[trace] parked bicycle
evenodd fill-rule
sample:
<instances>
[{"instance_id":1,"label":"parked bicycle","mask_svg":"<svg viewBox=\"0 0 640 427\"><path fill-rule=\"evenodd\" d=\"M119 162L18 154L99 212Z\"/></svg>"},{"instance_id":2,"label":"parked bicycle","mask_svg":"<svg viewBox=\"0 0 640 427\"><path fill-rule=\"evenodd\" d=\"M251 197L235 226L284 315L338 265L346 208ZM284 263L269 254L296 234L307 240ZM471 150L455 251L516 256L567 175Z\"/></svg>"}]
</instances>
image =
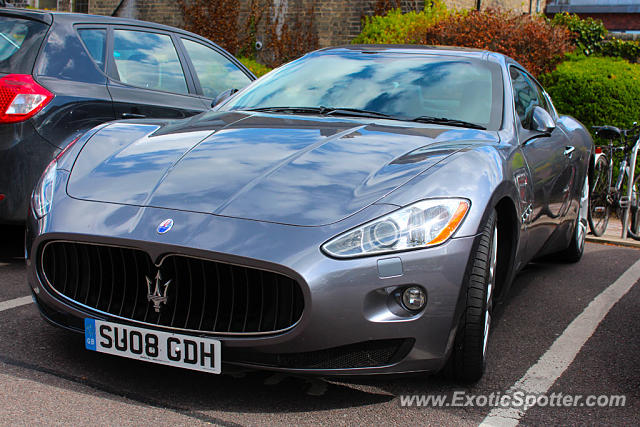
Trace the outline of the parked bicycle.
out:
<instances>
[{"instance_id":1,"label":"parked bicycle","mask_svg":"<svg viewBox=\"0 0 640 427\"><path fill-rule=\"evenodd\" d=\"M633 178L637 152L640 145L640 126L636 122L631 129L622 129L612 126L594 126L596 135L608 140L608 144L604 146L596 146L596 158L590 196L588 221L592 233L597 236L601 236L606 230L611 212L615 210L623 225L627 227L627 235L636 240L640 240L640 217L638 197L638 190L640 186L640 175ZM614 166L614 158L617 152L622 152L622 158L619 164L618 173L615 184L613 180ZM621 142L620 146L613 145L616 140ZM633 184L630 189L628 184L633 179Z\"/></svg>"}]
</instances>

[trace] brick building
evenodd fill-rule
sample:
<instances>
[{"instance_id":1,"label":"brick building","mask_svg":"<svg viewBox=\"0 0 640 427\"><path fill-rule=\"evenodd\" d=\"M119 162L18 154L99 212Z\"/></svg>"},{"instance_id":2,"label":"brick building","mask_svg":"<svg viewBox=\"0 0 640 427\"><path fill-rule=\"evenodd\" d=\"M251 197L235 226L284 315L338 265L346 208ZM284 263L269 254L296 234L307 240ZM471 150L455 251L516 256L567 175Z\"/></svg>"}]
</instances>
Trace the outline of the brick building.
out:
<instances>
[{"instance_id":1,"label":"brick building","mask_svg":"<svg viewBox=\"0 0 640 427\"><path fill-rule=\"evenodd\" d=\"M377 0L262 0L281 7L290 14L313 5L314 9L314 21L320 46L338 45L347 43L361 31L361 20L363 16L372 14ZM94 14L112 15L123 16L181 27L183 22L181 12L176 0L88 0L87 11ZM480 8L499 7L515 10L524 13L537 12L543 11L547 0L480 0ZM58 2L58 10L68 10L84 12L80 7L85 5L87 0L31 0L31 2ZM424 8L424 0L387 0L393 4L400 4L403 10L418 10ZM462 9L477 8L478 0L444 0L448 7ZM249 0L239 0L241 11L241 16L247 12Z\"/></svg>"},{"instance_id":2,"label":"brick building","mask_svg":"<svg viewBox=\"0 0 640 427\"><path fill-rule=\"evenodd\" d=\"M318 42L321 47L349 43L351 39L360 33L362 17L373 13L377 0L260 0L266 3L272 3L276 8L280 6L289 15L313 6L314 10L314 23L318 36ZM128 17L180 27L183 23L182 13L176 0L6 0L18 4L29 3L33 7L76 12ZM476 8L479 2L481 8L499 7L525 13L543 12L548 0L443 0L449 8L464 9ZM423 9L425 0L386 0L389 4L401 6L404 11ZM240 4L240 17L246 16L250 0L238 0ZM572 0L559 0L565 3Z\"/></svg>"},{"instance_id":3,"label":"brick building","mask_svg":"<svg viewBox=\"0 0 640 427\"><path fill-rule=\"evenodd\" d=\"M577 14L583 18L590 17L602 20L605 26L609 31L620 32L636 32L640 31L640 0L552 0L548 2L546 10L547 14L552 14L560 12L567 12Z\"/></svg>"}]
</instances>

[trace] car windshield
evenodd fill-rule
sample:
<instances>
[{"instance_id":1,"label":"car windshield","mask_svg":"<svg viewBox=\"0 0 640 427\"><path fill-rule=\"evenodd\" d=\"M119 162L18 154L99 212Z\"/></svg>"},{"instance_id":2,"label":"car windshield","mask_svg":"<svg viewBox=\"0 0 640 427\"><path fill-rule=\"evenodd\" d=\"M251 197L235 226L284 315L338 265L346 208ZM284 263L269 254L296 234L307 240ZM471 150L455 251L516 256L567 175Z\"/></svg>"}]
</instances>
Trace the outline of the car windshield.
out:
<instances>
[{"instance_id":1,"label":"car windshield","mask_svg":"<svg viewBox=\"0 0 640 427\"><path fill-rule=\"evenodd\" d=\"M219 110L252 110L256 109L282 111L289 109L294 113L313 113L312 109L318 109L317 113L330 112L336 108L341 115L348 115L347 109L383 114L396 119L459 125L461 121L491 129L499 129L502 113L502 86L499 67L491 63L461 56L443 56L420 54L369 53L360 51L337 51L332 53L322 52L312 54L285 65L254 83L222 106Z\"/></svg>"}]
</instances>

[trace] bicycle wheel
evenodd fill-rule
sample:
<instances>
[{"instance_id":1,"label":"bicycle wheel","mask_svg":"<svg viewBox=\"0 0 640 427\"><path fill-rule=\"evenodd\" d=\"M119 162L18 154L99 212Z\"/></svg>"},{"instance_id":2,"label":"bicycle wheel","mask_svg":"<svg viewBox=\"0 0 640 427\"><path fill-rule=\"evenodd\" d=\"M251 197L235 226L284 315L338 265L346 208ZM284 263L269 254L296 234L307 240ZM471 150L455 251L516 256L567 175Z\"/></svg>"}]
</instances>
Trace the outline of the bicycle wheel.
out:
<instances>
[{"instance_id":1,"label":"bicycle wheel","mask_svg":"<svg viewBox=\"0 0 640 427\"><path fill-rule=\"evenodd\" d=\"M606 230L608 223L610 211L610 207L608 199L609 194L608 175L609 174L608 167L609 167L608 160L603 154L597 160L594 167L593 181L591 187L591 192L589 198L589 203L588 220L590 229L595 236L601 236Z\"/></svg>"},{"instance_id":2,"label":"bicycle wheel","mask_svg":"<svg viewBox=\"0 0 640 427\"><path fill-rule=\"evenodd\" d=\"M638 198L640 196L639 192L640 186L640 174L634 178L634 183L632 193L632 197L630 201L629 211L628 230L628 236L636 240L640 241L640 202Z\"/></svg>"}]
</instances>

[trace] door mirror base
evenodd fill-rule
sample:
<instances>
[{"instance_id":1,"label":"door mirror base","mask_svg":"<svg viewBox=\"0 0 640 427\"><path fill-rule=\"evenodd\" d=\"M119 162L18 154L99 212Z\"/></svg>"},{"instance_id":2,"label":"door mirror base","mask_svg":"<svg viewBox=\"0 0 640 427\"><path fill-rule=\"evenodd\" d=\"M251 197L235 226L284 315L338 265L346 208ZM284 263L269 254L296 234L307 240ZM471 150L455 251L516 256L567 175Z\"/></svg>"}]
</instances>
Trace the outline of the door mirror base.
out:
<instances>
[{"instance_id":1,"label":"door mirror base","mask_svg":"<svg viewBox=\"0 0 640 427\"><path fill-rule=\"evenodd\" d=\"M216 96L213 100L211 104L212 108L224 101L230 97L237 92L238 92L238 89L233 88L235 89L228 89L222 92Z\"/></svg>"}]
</instances>

